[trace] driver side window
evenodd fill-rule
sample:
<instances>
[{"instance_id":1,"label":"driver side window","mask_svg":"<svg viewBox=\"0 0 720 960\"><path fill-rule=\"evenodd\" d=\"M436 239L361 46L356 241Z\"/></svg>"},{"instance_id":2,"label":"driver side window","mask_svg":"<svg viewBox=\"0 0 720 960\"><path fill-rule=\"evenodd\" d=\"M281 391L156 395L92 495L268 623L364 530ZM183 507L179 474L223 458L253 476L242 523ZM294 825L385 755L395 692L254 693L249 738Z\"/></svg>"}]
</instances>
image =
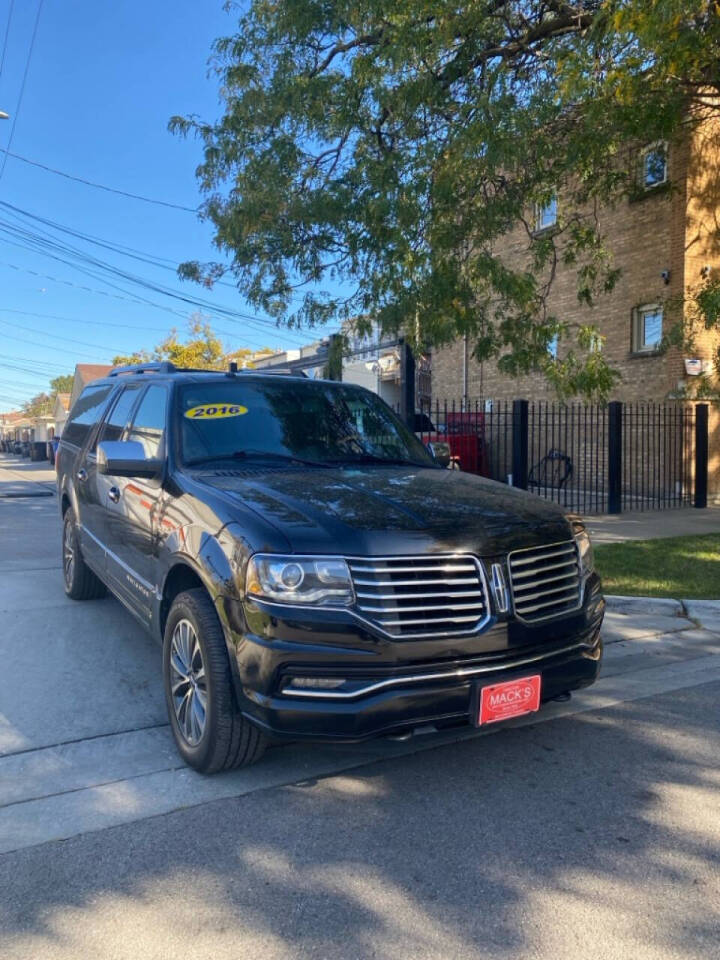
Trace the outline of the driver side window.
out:
<instances>
[{"instance_id":1,"label":"driver side window","mask_svg":"<svg viewBox=\"0 0 720 960\"><path fill-rule=\"evenodd\" d=\"M130 414L141 389L139 385L127 385L117 399L100 431L97 442L110 441L119 441L129 421Z\"/></svg>"},{"instance_id":2,"label":"driver side window","mask_svg":"<svg viewBox=\"0 0 720 960\"><path fill-rule=\"evenodd\" d=\"M164 440L168 395L165 387L158 385L151 385L146 391L134 416L132 425L127 436L127 440L141 443L147 459L161 459L164 455Z\"/></svg>"}]
</instances>

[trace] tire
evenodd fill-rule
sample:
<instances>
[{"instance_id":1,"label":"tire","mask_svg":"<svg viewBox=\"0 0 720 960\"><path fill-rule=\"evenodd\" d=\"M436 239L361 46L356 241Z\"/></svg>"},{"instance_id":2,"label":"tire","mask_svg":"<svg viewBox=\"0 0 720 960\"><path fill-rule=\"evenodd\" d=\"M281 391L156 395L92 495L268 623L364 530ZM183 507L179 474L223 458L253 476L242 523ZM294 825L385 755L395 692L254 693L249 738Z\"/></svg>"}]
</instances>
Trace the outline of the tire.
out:
<instances>
[{"instance_id":1,"label":"tire","mask_svg":"<svg viewBox=\"0 0 720 960\"><path fill-rule=\"evenodd\" d=\"M82 601L100 598L106 595L106 587L85 562L81 552L75 518L73 510L69 506L63 517L63 530L62 551L64 588L67 596L73 600Z\"/></svg>"},{"instance_id":2,"label":"tire","mask_svg":"<svg viewBox=\"0 0 720 960\"><path fill-rule=\"evenodd\" d=\"M164 632L163 651L163 675L168 716L178 751L185 762L198 771L208 774L250 765L260 759L267 747L267 738L237 711L234 700L230 667L224 635L212 601L202 587L181 592L172 603Z\"/></svg>"}]
</instances>

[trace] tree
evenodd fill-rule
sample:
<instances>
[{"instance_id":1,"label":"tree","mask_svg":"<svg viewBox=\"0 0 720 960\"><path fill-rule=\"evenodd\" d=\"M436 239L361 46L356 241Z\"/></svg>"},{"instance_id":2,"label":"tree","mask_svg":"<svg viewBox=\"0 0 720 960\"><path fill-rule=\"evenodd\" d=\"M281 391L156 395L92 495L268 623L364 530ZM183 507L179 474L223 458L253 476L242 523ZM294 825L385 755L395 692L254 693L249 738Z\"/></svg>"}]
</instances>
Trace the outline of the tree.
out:
<instances>
[{"instance_id":1,"label":"tree","mask_svg":"<svg viewBox=\"0 0 720 960\"><path fill-rule=\"evenodd\" d=\"M29 417L35 417L52 414L54 399L48 393L42 392L23 404L22 407L23 412Z\"/></svg>"},{"instance_id":2,"label":"tree","mask_svg":"<svg viewBox=\"0 0 720 960\"><path fill-rule=\"evenodd\" d=\"M116 356L112 362L117 365L167 360L178 366L211 369L222 369L225 365L225 353L222 343L201 315L194 315L189 322L189 339L183 343L179 339L177 330L172 329L167 337L151 351L140 351L127 356Z\"/></svg>"},{"instance_id":3,"label":"tree","mask_svg":"<svg viewBox=\"0 0 720 960\"><path fill-rule=\"evenodd\" d=\"M50 385L52 394L65 393L71 393L74 380L74 377L71 373L66 375L58 376L50 381Z\"/></svg>"},{"instance_id":4,"label":"tree","mask_svg":"<svg viewBox=\"0 0 720 960\"><path fill-rule=\"evenodd\" d=\"M215 44L225 114L215 124L193 117L171 119L171 130L199 135L205 151L197 176L207 197L202 214L214 224L216 241L247 300L293 327L349 318L364 332L374 320L420 344L441 344L468 334L477 359L496 357L511 376L541 368L562 392L607 395L615 376L594 344L598 336L589 324L572 327L547 309L557 263L576 269L579 300L591 305L619 276L605 245L597 208L632 192L636 180L627 145L670 139L718 109L720 28L717 4L708 0L414 0L277 0L252 0L234 35ZM552 233L535 234L530 213L561 189L567 213ZM497 241L519 225L525 230L524 255L509 263L497 254ZM189 262L181 266L181 276L211 283L229 269L221 264ZM570 346L560 362L550 361L547 346L557 334ZM293 301L298 285L307 290L298 306Z\"/></svg>"}]
</instances>

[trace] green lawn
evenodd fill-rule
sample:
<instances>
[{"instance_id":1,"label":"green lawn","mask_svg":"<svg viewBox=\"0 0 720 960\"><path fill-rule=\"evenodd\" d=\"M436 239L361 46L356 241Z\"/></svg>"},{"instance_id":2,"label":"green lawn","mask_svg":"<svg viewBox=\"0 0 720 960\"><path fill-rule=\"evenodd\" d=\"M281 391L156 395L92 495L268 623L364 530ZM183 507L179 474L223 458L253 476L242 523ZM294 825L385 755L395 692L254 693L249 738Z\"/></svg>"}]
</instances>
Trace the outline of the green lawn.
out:
<instances>
[{"instance_id":1,"label":"green lawn","mask_svg":"<svg viewBox=\"0 0 720 960\"><path fill-rule=\"evenodd\" d=\"M682 598L720 599L720 533L707 535L680 537L597 545L594 550L596 566L603 580L604 591L608 594Z\"/></svg>"}]
</instances>

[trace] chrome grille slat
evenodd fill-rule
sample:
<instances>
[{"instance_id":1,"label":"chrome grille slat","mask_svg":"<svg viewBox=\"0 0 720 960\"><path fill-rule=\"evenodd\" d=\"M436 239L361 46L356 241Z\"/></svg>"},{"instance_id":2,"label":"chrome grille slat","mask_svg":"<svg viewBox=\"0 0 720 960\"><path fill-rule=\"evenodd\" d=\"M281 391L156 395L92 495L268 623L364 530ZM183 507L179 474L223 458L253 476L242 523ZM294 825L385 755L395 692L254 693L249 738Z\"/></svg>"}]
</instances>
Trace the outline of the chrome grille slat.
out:
<instances>
[{"instance_id":1,"label":"chrome grille slat","mask_svg":"<svg viewBox=\"0 0 720 960\"><path fill-rule=\"evenodd\" d=\"M554 577L528 581L523 583L516 591L516 596L520 596L524 599L528 599L527 591L536 589L547 584L558 583L569 579L578 580L577 570L576 569Z\"/></svg>"},{"instance_id":2,"label":"chrome grille slat","mask_svg":"<svg viewBox=\"0 0 720 960\"><path fill-rule=\"evenodd\" d=\"M570 556L574 551L574 546L570 544L570 549L565 549L548 553L539 554L535 557L531 558L527 558L513 559L513 564L517 566L523 566L529 564L535 564L540 561L547 559L557 560L564 556ZM519 552L527 552L525 551L515 551L511 556Z\"/></svg>"},{"instance_id":3,"label":"chrome grille slat","mask_svg":"<svg viewBox=\"0 0 720 960\"><path fill-rule=\"evenodd\" d=\"M393 567L363 566L358 565L356 568L358 573L403 573L410 572L414 573L423 572L432 572L436 573L441 572L447 573L462 572L470 572L474 573L476 569L474 565L450 566L446 565L441 567L429 566L418 566L417 568L410 566Z\"/></svg>"},{"instance_id":4,"label":"chrome grille slat","mask_svg":"<svg viewBox=\"0 0 720 960\"><path fill-rule=\"evenodd\" d=\"M448 579L420 580L391 580L383 581L367 580L353 577L354 583L365 586L387 586L391 585L398 586L430 586L438 584L443 586L446 585L467 585L474 582L476 578L472 579L465 578L461 579Z\"/></svg>"},{"instance_id":5,"label":"chrome grille slat","mask_svg":"<svg viewBox=\"0 0 720 960\"><path fill-rule=\"evenodd\" d=\"M549 597L554 594L563 593L577 597L577 587L579 579L575 583L538 591L532 594L527 594L517 599L523 606L528 602L543 597Z\"/></svg>"},{"instance_id":6,"label":"chrome grille slat","mask_svg":"<svg viewBox=\"0 0 720 960\"><path fill-rule=\"evenodd\" d=\"M574 557L569 557L568 559L558 563L552 564L544 564L539 571L534 569L519 571L513 574L514 580L520 580L530 577L537 576L538 572L543 572L570 566L575 566L576 562Z\"/></svg>"},{"instance_id":7,"label":"chrome grille slat","mask_svg":"<svg viewBox=\"0 0 720 960\"><path fill-rule=\"evenodd\" d=\"M421 556L351 558L347 560L355 589L357 612L393 638L410 639L427 636L451 636L476 631L486 622L489 612L485 581L480 563L472 556Z\"/></svg>"},{"instance_id":8,"label":"chrome grille slat","mask_svg":"<svg viewBox=\"0 0 720 960\"><path fill-rule=\"evenodd\" d=\"M469 622L475 622L478 618L474 616L458 616L438 617L431 621L433 623L443 623L450 622L454 623ZM423 617L418 619L403 619L402 623L404 626L411 625L422 624L427 626L430 622ZM379 619L377 622L381 624L390 624L394 625L398 622L393 619Z\"/></svg>"},{"instance_id":9,"label":"chrome grille slat","mask_svg":"<svg viewBox=\"0 0 720 960\"><path fill-rule=\"evenodd\" d=\"M580 605L581 584L577 550L573 541L558 543L511 552L507 558L516 617L530 621L545 619L576 609Z\"/></svg>"},{"instance_id":10,"label":"chrome grille slat","mask_svg":"<svg viewBox=\"0 0 720 960\"><path fill-rule=\"evenodd\" d=\"M427 605L419 605L397 607L397 611L402 613L409 612L423 611L446 610L447 604L429 604ZM481 601L476 603L467 603L453 604L453 609L460 610L478 609L482 610L483 606ZM362 608L366 611L371 612L387 613L389 609L392 613L396 612L392 607L385 606L377 607L367 605Z\"/></svg>"},{"instance_id":11,"label":"chrome grille slat","mask_svg":"<svg viewBox=\"0 0 720 960\"><path fill-rule=\"evenodd\" d=\"M409 593L385 593L379 594L357 591L355 596L363 598L375 600L394 600L413 599L434 598L438 596L437 592ZM477 595L477 590L471 591L449 591L443 591L443 597L468 597ZM387 586L383 584L378 586Z\"/></svg>"}]
</instances>

